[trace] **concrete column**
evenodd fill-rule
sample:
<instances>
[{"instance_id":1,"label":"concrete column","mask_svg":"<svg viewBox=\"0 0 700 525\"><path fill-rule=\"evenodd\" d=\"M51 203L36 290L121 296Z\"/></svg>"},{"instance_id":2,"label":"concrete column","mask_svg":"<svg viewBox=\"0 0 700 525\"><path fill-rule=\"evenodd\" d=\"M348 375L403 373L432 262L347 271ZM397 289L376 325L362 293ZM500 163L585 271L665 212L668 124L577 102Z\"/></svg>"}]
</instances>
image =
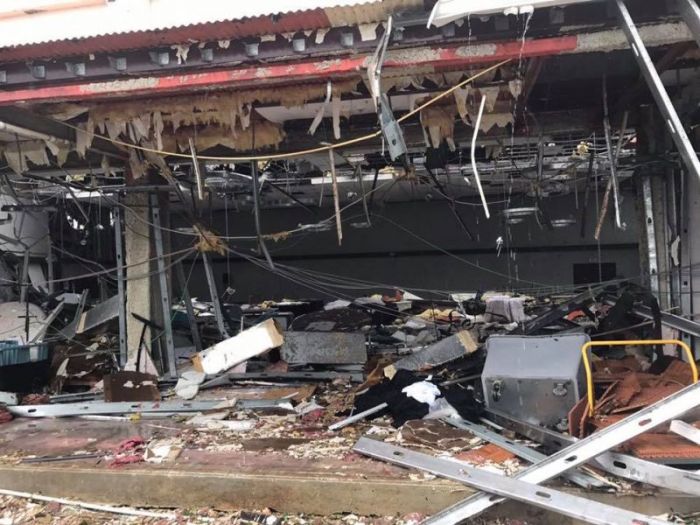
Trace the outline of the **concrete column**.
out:
<instances>
[{"instance_id":1,"label":"concrete column","mask_svg":"<svg viewBox=\"0 0 700 525\"><path fill-rule=\"evenodd\" d=\"M152 280L148 276L154 269L152 262L145 262L153 257L152 250L151 233L149 225L150 219L147 193L129 193L124 197L125 246L126 276L128 280L126 284L127 342L128 362L134 362L137 356L143 324L130 314L135 313L147 319L151 319ZM146 329L146 341L150 342L151 338L150 330Z\"/></svg>"}]
</instances>

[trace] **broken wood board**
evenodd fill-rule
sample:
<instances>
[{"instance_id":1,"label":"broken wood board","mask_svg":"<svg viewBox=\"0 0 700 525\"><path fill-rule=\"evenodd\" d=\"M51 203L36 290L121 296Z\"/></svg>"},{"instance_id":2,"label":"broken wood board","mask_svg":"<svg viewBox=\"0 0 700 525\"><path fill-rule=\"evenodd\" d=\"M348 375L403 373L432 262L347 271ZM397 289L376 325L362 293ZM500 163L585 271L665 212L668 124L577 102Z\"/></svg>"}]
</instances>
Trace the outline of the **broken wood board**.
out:
<instances>
[{"instance_id":1,"label":"broken wood board","mask_svg":"<svg viewBox=\"0 0 700 525\"><path fill-rule=\"evenodd\" d=\"M367 355L365 343L365 337L364 333L332 332L301 332L287 331L285 335L285 341L280 350L282 360L290 364L364 364L367 360Z\"/></svg>"},{"instance_id":2,"label":"broken wood board","mask_svg":"<svg viewBox=\"0 0 700 525\"><path fill-rule=\"evenodd\" d=\"M261 323L241 332L235 336L225 340L199 353L193 361L195 368L209 375L218 374L250 359L280 346L284 343L284 338L279 328L273 319L269 319Z\"/></svg>"}]
</instances>

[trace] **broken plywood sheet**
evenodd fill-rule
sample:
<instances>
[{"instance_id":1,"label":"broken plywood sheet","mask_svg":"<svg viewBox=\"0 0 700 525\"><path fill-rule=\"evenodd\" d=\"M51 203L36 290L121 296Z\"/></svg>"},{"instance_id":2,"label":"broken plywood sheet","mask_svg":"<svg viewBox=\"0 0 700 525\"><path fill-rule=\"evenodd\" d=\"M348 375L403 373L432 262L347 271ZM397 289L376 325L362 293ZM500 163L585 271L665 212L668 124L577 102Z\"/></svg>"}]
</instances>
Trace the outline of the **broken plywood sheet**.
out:
<instances>
[{"instance_id":1,"label":"broken plywood sheet","mask_svg":"<svg viewBox=\"0 0 700 525\"><path fill-rule=\"evenodd\" d=\"M262 354L274 348L281 346L284 342L284 337L273 319L269 319L259 324L254 326L199 353L195 362L195 366L200 366L204 373L212 375L225 371L251 358Z\"/></svg>"},{"instance_id":2,"label":"broken plywood sheet","mask_svg":"<svg viewBox=\"0 0 700 525\"><path fill-rule=\"evenodd\" d=\"M392 374L397 370L401 369L408 370L426 370L446 363L468 354L473 353L479 346L477 339L470 331L463 330L432 345L424 349L414 353L398 361L386 369Z\"/></svg>"},{"instance_id":3,"label":"broken plywood sheet","mask_svg":"<svg viewBox=\"0 0 700 525\"><path fill-rule=\"evenodd\" d=\"M287 331L285 335L285 342L281 349L281 358L289 364L364 364L367 360L364 334L360 333L330 332L301 332Z\"/></svg>"}]
</instances>

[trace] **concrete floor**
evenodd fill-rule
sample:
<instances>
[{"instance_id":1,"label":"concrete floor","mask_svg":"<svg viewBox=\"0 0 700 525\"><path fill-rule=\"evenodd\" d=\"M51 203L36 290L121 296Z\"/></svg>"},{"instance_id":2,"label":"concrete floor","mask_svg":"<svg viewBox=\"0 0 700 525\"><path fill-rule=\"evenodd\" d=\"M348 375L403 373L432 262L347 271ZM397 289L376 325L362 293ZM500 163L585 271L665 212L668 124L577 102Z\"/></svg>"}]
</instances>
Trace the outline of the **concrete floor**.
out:
<instances>
[{"instance_id":1,"label":"concrete floor","mask_svg":"<svg viewBox=\"0 0 700 525\"><path fill-rule=\"evenodd\" d=\"M85 501L146 507L210 508L222 510L271 508L279 512L325 515L346 512L362 515L404 515L411 512L430 514L472 494L472 490L457 483L438 479L422 479L414 473L351 453L325 458L292 457L282 451L289 444L282 440L268 442L265 450L205 450L199 445L185 448L175 461L162 464L141 463L114 468L97 459L20 464L21 457L66 454L114 449L123 440L138 435L144 438L176 436L185 425L172 420L110 421L88 421L73 419L19 419L3 425L0 437L0 488L78 499ZM700 502L697 498L676 494L661 494L645 490L621 494L601 492L585 492L565 487L569 491L611 504L655 515L673 510L677 512L700 511ZM564 519L512 501L490 510L489 517L515 517L536 523L569 523Z\"/></svg>"}]
</instances>

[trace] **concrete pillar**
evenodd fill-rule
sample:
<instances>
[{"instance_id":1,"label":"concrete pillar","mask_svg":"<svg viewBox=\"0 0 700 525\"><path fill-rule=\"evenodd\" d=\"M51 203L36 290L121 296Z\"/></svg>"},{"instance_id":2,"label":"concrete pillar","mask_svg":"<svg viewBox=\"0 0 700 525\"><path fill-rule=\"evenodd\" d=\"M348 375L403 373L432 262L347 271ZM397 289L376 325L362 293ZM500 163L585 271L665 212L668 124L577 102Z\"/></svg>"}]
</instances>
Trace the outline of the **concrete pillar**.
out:
<instances>
[{"instance_id":1,"label":"concrete pillar","mask_svg":"<svg viewBox=\"0 0 700 525\"><path fill-rule=\"evenodd\" d=\"M125 246L126 276L127 348L128 362L135 362L138 351L140 336L144 325L130 314L135 313L147 319L151 319L152 279L147 275L153 272L154 266L152 262L145 262L153 257L152 250L151 233L149 225L150 219L147 193L129 193L124 197ZM151 331L147 329L145 337L147 342L151 341Z\"/></svg>"}]
</instances>

